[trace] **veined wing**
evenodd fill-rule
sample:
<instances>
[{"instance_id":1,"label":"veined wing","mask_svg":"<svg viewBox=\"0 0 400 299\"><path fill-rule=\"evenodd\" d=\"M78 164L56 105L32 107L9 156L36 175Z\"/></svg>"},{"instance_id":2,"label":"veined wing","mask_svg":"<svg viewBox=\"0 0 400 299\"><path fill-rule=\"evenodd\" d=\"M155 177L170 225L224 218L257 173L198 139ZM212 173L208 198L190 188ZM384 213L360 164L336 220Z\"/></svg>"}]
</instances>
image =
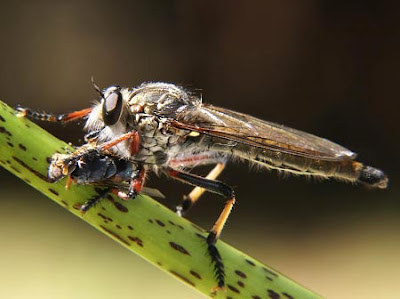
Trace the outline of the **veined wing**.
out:
<instances>
[{"instance_id":1,"label":"veined wing","mask_svg":"<svg viewBox=\"0 0 400 299\"><path fill-rule=\"evenodd\" d=\"M178 115L176 120L171 122L175 127L190 130L204 134L229 140L250 146L266 149L309 158L333 161L351 160L355 159L356 154L345 148L326 139L304 132L270 122L264 121L248 115L206 104L199 106L192 107Z\"/></svg>"}]
</instances>

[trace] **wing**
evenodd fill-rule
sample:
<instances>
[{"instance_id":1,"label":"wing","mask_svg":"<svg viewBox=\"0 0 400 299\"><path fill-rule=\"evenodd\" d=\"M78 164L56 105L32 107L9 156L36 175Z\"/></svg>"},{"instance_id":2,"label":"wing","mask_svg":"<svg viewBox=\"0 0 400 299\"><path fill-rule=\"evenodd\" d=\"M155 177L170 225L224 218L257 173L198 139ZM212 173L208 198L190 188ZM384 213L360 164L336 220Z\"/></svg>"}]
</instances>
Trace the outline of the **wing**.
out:
<instances>
[{"instance_id":1,"label":"wing","mask_svg":"<svg viewBox=\"0 0 400 299\"><path fill-rule=\"evenodd\" d=\"M118 189L119 191L123 191L128 192L129 188L129 183L127 182L122 182L118 183L108 180L103 180L105 181L94 182L96 183L92 183L89 185L94 185L100 187L108 187ZM165 195L162 192L157 189L149 187L143 187L141 192L140 193L151 197L161 199L165 199Z\"/></svg>"},{"instance_id":2,"label":"wing","mask_svg":"<svg viewBox=\"0 0 400 299\"><path fill-rule=\"evenodd\" d=\"M217 107L211 105L201 104L201 105L190 108L177 115L176 119L172 121L172 125L178 128L189 130L212 136L213 136L254 147L262 148L273 151L277 151L298 156L331 161L355 160L356 154L345 148L326 139L304 132L270 122L264 121L248 115Z\"/></svg>"}]
</instances>

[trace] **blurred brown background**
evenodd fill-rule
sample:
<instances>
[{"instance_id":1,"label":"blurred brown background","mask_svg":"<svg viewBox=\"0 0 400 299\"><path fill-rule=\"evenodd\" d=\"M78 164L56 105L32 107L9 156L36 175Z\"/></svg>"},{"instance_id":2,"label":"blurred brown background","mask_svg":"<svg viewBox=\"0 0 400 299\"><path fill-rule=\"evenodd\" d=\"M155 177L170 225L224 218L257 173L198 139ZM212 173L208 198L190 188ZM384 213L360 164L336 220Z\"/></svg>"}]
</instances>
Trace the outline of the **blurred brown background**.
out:
<instances>
[{"instance_id":1,"label":"blurred brown background","mask_svg":"<svg viewBox=\"0 0 400 299\"><path fill-rule=\"evenodd\" d=\"M239 201L222 238L327 298L399 298L400 264L399 143L400 27L400 4L395 1L219 1L154 1L72 1L68 3L53 1L0 2L0 98L13 106L17 104L57 113L63 113L88 106L97 96L90 82L92 74L100 87L111 85L134 86L144 81L167 81L202 90L204 101L304 130L330 139L358 152L361 162L386 170L391 180L389 190L373 190L332 181L317 182L296 177L283 178L273 173L251 172L246 164L229 165L221 179L234 187ZM122 248L0 168L1 183L0 234L0 297L7 298L203 298L198 294ZM222 207L221 200L208 194L187 217L209 229ZM169 198L162 203L173 208L189 187L153 176L148 184L160 189ZM79 125L62 126L41 124L62 139L78 144L83 134Z\"/></svg>"}]
</instances>

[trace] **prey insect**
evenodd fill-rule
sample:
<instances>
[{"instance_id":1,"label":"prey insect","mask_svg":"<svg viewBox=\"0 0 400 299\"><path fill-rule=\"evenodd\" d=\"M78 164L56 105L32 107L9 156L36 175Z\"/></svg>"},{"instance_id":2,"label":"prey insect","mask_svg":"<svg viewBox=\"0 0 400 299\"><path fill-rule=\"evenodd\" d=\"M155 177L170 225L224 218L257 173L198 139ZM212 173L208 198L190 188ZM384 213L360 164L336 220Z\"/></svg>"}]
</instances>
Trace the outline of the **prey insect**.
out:
<instances>
[{"instance_id":1,"label":"prey insect","mask_svg":"<svg viewBox=\"0 0 400 299\"><path fill-rule=\"evenodd\" d=\"M57 153L53 155L48 172L48 177L55 183L68 175L66 187L68 190L72 183L87 185L95 185L101 187L107 187L103 190L99 191L99 194L83 204L78 208L83 212L85 212L95 205L109 193L113 193L124 200L128 200L136 196L136 193L132 193L135 185L139 182L142 186L141 180L145 180L142 176L142 167L131 161L118 158L118 157L95 151L89 143L79 148L80 154L63 154ZM142 187L139 191L144 194L159 198L164 198L164 195L156 189L146 187Z\"/></svg>"},{"instance_id":2,"label":"prey insect","mask_svg":"<svg viewBox=\"0 0 400 299\"><path fill-rule=\"evenodd\" d=\"M334 178L345 181L356 182L378 188L387 188L388 179L382 171L356 161L356 154L349 150L328 140L300 131L258 119L248 115L203 103L200 97L176 85L164 83L145 83L135 88L122 88L118 86L110 86L102 91L95 86L101 98L99 103L90 108L59 116L37 113L28 109L20 108L20 113L41 120L64 122L83 117L87 118L85 128L88 132L88 142L94 146L91 151L79 150L61 159L61 165L68 165L70 160L77 161L83 157L90 156L94 150L99 156L94 155L95 160L104 154L129 161L141 169L143 178L148 171L163 172L173 178L195 186L194 190L184 199L177 209L178 214L184 214L201 196L205 190L220 194L225 200L224 208L207 236L208 252L214 265L218 287L223 288L225 284L224 264L216 246L217 241L230 214L236 199L232 188L216 180L228 160L236 158L254 163L262 167L302 175L326 178ZM190 172L194 168L201 165L216 165L205 179ZM134 181L127 193L131 199L141 190L144 180Z\"/></svg>"}]
</instances>

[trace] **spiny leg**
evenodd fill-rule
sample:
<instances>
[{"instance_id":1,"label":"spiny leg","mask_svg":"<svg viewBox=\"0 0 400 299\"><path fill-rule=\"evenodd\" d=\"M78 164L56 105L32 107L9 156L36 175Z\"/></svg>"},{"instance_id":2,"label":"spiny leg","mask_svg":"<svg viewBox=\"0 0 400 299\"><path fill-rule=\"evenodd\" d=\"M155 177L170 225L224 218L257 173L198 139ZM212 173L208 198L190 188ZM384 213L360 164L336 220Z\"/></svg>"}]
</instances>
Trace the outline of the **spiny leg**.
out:
<instances>
[{"instance_id":1,"label":"spiny leg","mask_svg":"<svg viewBox=\"0 0 400 299\"><path fill-rule=\"evenodd\" d=\"M99 190L97 194L93 197L84 203L85 204L80 205L79 210L83 213L85 213L90 209L100 202L108 193L112 191L112 188L104 188L106 189Z\"/></svg>"},{"instance_id":2,"label":"spiny leg","mask_svg":"<svg viewBox=\"0 0 400 299\"><path fill-rule=\"evenodd\" d=\"M21 117L30 117L28 118L49 122L60 122L62 123L75 120L80 119L88 115L92 110L92 108L87 108L77 111L72 112L70 113L57 115L34 111L29 108L17 107L16 109L18 112L18 116Z\"/></svg>"},{"instance_id":3,"label":"spiny leg","mask_svg":"<svg viewBox=\"0 0 400 299\"><path fill-rule=\"evenodd\" d=\"M233 189L227 185L219 181L211 180L195 175L188 173L175 170L171 168L166 169L166 172L172 177L183 182L199 187L203 188L211 192L216 193L222 196L227 200L222 212L209 233L207 238L208 252L214 265L215 276L218 284L216 289L223 289L225 285L225 278L224 265L220 253L215 245L220 236L224 226L232 210L235 201L235 197Z\"/></svg>"}]
</instances>

